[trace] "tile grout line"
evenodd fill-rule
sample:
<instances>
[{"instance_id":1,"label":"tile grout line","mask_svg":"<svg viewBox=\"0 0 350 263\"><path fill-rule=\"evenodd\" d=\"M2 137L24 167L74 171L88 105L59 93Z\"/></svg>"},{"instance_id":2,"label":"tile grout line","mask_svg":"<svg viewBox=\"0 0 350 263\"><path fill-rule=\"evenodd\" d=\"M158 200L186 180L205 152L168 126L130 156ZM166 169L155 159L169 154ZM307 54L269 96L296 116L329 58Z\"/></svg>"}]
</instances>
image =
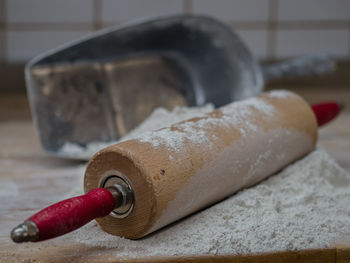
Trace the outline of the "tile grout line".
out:
<instances>
[{"instance_id":1,"label":"tile grout line","mask_svg":"<svg viewBox=\"0 0 350 263\"><path fill-rule=\"evenodd\" d=\"M323 20L309 21L305 20L293 21L284 21L279 20L278 23L278 28L287 30L290 29L321 29L327 30L330 29L347 29L350 25L350 20Z\"/></svg>"},{"instance_id":2,"label":"tile grout line","mask_svg":"<svg viewBox=\"0 0 350 263\"><path fill-rule=\"evenodd\" d=\"M193 1L191 0L183 0L183 13L188 14L192 14L193 12Z\"/></svg>"},{"instance_id":3,"label":"tile grout line","mask_svg":"<svg viewBox=\"0 0 350 263\"><path fill-rule=\"evenodd\" d=\"M233 21L231 20L226 22L235 29L246 30L256 30L267 29L268 27L268 22L264 21Z\"/></svg>"},{"instance_id":4,"label":"tile grout line","mask_svg":"<svg viewBox=\"0 0 350 263\"><path fill-rule=\"evenodd\" d=\"M93 24L92 28L94 32L95 31L101 29L103 27L102 24L102 1L100 0L93 0Z\"/></svg>"},{"instance_id":5,"label":"tile grout line","mask_svg":"<svg viewBox=\"0 0 350 263\"><path fill-rule=\"evenodd\" d=\"M277 43L277 39L278 19L278 0L269 0L268 5L269 5L268 12L268 22L267 29L268 33L267 42L267 58L270 59L275 58L276 54Z\"/></svg>"},{"instance_id":6,"label":"tile grout line","mask_svg":"<svg viewBox=\"0 0 350 263\"><path fill-rule=\"evenodd\" d=\"M127 20L119 20L121 21L107 22L102 23L102 27L104 28L107 27L111 27L118 26L124 23L126 23L129 21Z\"/></svg>"}]
</instances>

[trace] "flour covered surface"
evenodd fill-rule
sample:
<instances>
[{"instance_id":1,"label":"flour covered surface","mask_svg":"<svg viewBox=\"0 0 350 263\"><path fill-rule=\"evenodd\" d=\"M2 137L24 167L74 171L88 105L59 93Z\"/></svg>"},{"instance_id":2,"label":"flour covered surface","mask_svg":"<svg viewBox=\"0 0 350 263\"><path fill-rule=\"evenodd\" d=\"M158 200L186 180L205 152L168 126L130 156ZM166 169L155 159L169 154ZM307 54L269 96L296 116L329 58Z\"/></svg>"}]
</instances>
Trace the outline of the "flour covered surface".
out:
<instances>
[{"instance_id":1,"label":"flour covered surface","mask_svg":"<svg viewBox=\"0 0 350 263\"><path fill-rule=\"evenodd\" d=\"M317 149L304 158L292 164L277 174L251 188L244 190L229 198L140 240L129 240L107 234L94 222L71 234L76 241L89 246L100 246L112 249L119 258L140 258L156 256L223 255L243 254L290 250L299 250L330 247L347 233L350 233L350 208L349 204L350 196L350 177L323 149Z\"/></svg>"}]
</instances>

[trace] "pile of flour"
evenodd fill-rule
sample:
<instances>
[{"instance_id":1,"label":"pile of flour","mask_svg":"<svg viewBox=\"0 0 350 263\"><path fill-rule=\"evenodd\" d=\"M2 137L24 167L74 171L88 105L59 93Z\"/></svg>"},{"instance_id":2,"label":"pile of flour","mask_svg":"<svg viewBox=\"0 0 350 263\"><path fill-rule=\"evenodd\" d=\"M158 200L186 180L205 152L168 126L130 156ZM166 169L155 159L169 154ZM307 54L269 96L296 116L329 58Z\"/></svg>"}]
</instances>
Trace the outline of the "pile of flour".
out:
<instances>
[{"instance_id":1,"label":"pile of flour","mask_svg":"<svg viewBox=\"0 0 350 263\"><path fill-rule=\"evenodd\" d=\"M208 104L201 107L176 107L171 111L161 107L154 110L151 115L138 126L123 137L118 141L105 143L99 142L93 142L89 143L85 148L77 144L68 142L63 145L60 149L58 153L64 156L71 156L72 158L89 160L96 152L108 146L116 143L122 141L128 140L136 137L146 132L156 130L164 127L168 127L177 122L192 118L201 116L206 113L210 112L214 110L214 106L212 104Z\"/></svg>"},{"instance_id":2,"label":"pile of flour","mask_svg":"<svg viewBox=\"0 0 350 263\"><path fill-rule=\"evenodd\" d=\"M211 207L193 215L140 240L129 240L107 234L94 222L71 234L74 240L89 246L99 246L112 248L118 257L135 258L141 258L153 256L168 256L241 254L288 250L296 250L329 247L350 232L350 177L323 149L317 149L301 160L289 166L278 174L273 176L254 187L244 190L229 198ZM211 106L197 109L178 108L171 112L164 109L157 109L148 120L126 138L131 138L145 131L159 128L212 110ZM81 194L81 190L74 189L72 194Z\"/></svg>"}]
</instances>

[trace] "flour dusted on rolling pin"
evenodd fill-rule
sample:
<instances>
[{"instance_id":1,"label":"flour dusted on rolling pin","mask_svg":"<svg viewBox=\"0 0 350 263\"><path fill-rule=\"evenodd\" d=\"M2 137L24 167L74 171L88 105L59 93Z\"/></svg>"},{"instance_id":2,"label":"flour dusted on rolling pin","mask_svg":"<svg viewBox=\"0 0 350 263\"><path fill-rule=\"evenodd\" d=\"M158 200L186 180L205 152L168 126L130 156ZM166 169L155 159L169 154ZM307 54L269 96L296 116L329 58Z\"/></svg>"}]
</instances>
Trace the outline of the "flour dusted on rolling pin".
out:
<instances>
[{"instance_id":1,"label":"flour dusted on rolling pin","mask_svg":"<svg viewBox=\"0 0 350 263\"><path fill-rule=\"evenodd\" d=\"M104 230L110 233L130 238L139 238L181 218L212 204L246 187L253 185L310 152L314 148L317 137L317 124L312 111L306 102L294 93L283 91L274 91L255 98L230 104L212 112L178 123L166 128L144 134L137 138L125 141L100 151L89 163L85 176L85 192L97 186L105 174L115 173L124 174L132 184L135 194L135 208L127 218L119 219L109 216L98 220Z\"/></svg>"},{"instance_id":2,"label":"flour dusted on rolling pin","mask_svg":"<svg viewBox=\"0 0 350 263\"><path fill-rule=\"evenodd\" d=\"M256 98L252 98L242 102L236 102L233 108L232 105L223 108L219 111L215 112L213 119L209 114L205 117L193 122L184 122L169 128L165 128L159 131L151 131L138 137L138 141L150 143L155 147L166 146L171 151L181 152L181 151L186 149L185 144L186 142L190 141L195 144L208 143L208 148L215 147L215 142L216 138L213 137L214 140L208 140L208 134L205 129L209 125L215 125L229 128L232 125L239 127L244 120L248 120L248 126L239 128L239 131L243 137L250 130L257 130L257 126L249 122L249 118L254 114L254 109L259 110L261 114L265 114L270 116L274 114L274 108L262 100ZM223 115L221 116L215 116L215 114ZM248 104L252 107L247 107Z\"/></svg>"}]
</instances>

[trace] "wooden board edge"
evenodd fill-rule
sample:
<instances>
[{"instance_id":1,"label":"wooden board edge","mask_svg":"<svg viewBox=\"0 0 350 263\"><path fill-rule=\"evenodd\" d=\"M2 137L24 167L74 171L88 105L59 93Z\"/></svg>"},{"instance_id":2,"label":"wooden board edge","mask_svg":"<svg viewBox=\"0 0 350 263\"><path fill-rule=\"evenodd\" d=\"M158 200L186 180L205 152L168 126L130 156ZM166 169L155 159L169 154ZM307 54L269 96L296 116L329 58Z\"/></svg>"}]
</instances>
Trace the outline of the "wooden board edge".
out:
<instances>
[{"instance_id":1,"label":"wooden board edge","mask_svg":"<svg viewBox=\"0 0 350 263\"><path fill-rule=\"evenodd\" d=\"M335 246L336 248L336 258L335 262L338 263L350 263L350 241L345 241L341 243L340 243Z\"/></svg>"},{"instance_id":2,"label":"wooden board edge","mask_svg":"<svg viewBox=\"0 0 350 263\"><path fill-rule=\"evenodd\" d=\"M273 252L261 253L249 255L213 255L197 256L175 257L155 257L139 259L124 259L126 263L133 262L137 263L142 262L148 262L163 263L167 262L182 263L222 263L226 262L233 263L283 263L291 262L300 263L332 263L336 262L336 255L337 253L336 248L330 248L326 249L315 249L296 251L289 251ZM105 259L101 259L101 262L105 262ZM121 262L119 261L110 261L113 262Z\"/></svg>"}]
</instances>

